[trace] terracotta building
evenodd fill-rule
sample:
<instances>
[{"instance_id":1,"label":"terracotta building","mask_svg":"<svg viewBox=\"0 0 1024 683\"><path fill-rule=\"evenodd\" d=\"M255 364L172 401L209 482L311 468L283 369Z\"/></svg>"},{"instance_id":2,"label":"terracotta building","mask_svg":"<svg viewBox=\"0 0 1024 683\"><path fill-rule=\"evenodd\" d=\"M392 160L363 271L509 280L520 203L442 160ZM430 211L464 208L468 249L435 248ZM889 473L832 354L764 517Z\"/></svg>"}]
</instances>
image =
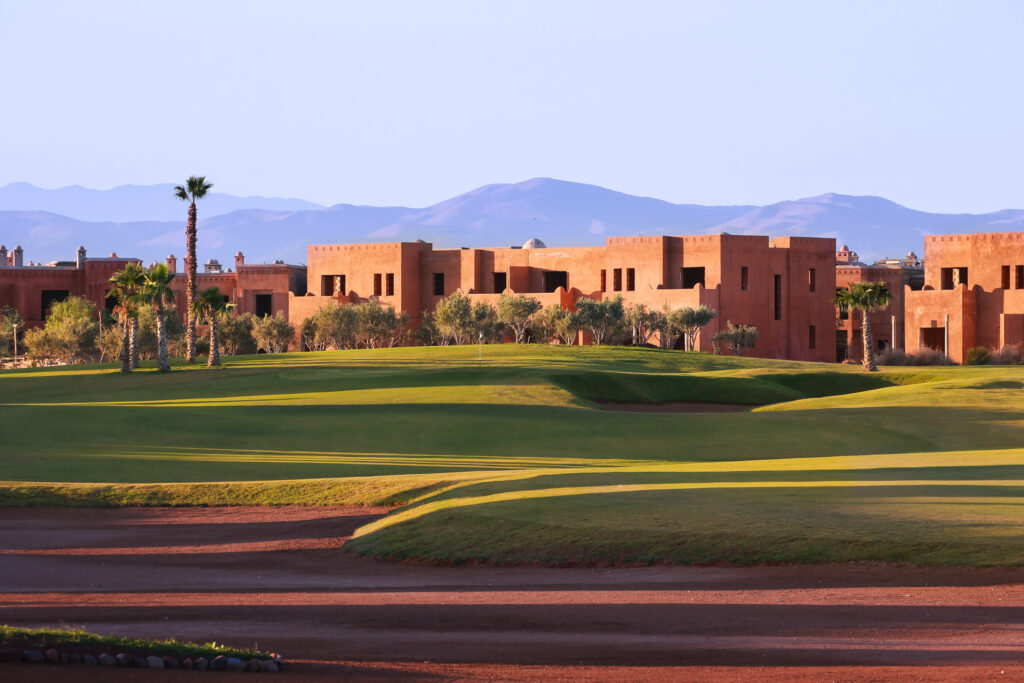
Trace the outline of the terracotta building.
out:
<instances>
[{"instance_id":1,"label":"terracotta building","mask_svg":"<svg viewBox=\"0 0 1024 683\"><path fill-rule=\"evenodd\" d=\"M930 348L945 352L953 361L963 362L967 350L978 345L995 350L1007 345L1024 343L1024 233L977 233L973 234L925 236L925 283L922 291L911 291L906 287L905 342L907 352Z\"/></svg>"},{"instance_id":2,"label":"terracotta building","mask_svg":"<svg viewBox=\"0 0 1024 683\"><path fill-rule=\"evenodd\" d=\"M833 362L835 358L834 338L835 244L834 239L719 235L698 236L660 236L610 237L602 247L549 248L536 239L520 247L440 249L424 242L308 246L307 295L293 295L288 306L290 319L294 326L329 302L355 302L374 297L410 314L413 326L444 297L459 289L474 299L495 303L502 292L530 294L546 306L572 307L579 297L600 298L621 294L627 303L639 302L654 308L706 305L718 310L721 318L705 328L697 340L699 350L711 350L711 335L727 322L756 324L761 334L751 356Z\"/></svg>"},{"instance_id":3,"label":"terracotta building","mask_svg":"<svg viewBox=\"0 0 1024 683\"><path fill-rule=\"evenodd\" d=\"M904 258L887 258L870 265L859 261L858 254L844 245L836 254L836 288L843 289L856 282L884 282L893 297L888 307L871 313L871 324L876 353L902 345L904 336L905 288L920 289L923 282L923 263L912 251ZM863 355L862 327L864 315L859 311L849 311L836 308L836 361L851 360L860 363Z\"/></svg>"},{"instance_id":4,"label":"terracotta building","mask_svg":"<svg viewBox=\"0 0 1024 683\"><path fill-rule=\"evenodd\" d=\"M100 308L112 309L115 303L105 295L110 289L109 278L128 263L139 259L118 257L115 253L105 258L87 257L85 248L79 247L74 261L24 265L23 251L18 246L10 253L0 245L0 306L7 304L19 311L29 327L41 326L51 304L71 296L80 296L91 300ZM249 312L261 315L280 311L287 315L290 295L305 294L305 268L278 263L265 265L245 265L242 253L237 253L234 271L223 272L220 268L208 263L206 271L198 273L197 284L199 290L216 286L236 305L239 312ZM178 273L174 285L179 312L184 316L186 282L184 273ZM176 270L177 260L172 256L166 260L172 270Z\"/></svg>"}]
</instances>

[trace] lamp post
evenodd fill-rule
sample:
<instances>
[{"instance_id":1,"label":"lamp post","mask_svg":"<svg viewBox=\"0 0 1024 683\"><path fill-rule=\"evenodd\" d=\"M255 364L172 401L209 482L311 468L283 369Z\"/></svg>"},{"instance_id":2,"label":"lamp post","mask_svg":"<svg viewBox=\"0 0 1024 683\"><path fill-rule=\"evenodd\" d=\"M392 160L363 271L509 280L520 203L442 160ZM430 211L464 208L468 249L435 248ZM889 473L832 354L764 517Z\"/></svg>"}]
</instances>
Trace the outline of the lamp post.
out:
<instances>
[{"instance_id":1,"label":"lamp post","mask_svg":"<svg viewBox=\"0 0 1024 683\"><path fill-rule=\"evenodd\" d=\"M12 322L13 340L13 348L14 352L13 355L16 363L17 361L18 354L17 339L17 331L19 326L17 322Z\"/></svg>"},{"instance_id":2,"label":"lamp post","mask_svg":"<svg viewBox=\"0 0 1024 683\"><path fill-rule=\"evenodd\" d=\"M478 362L482 364L482 346L483 332L479 332L479 338L478 336L479 341L478 346L479 349Z\"/></svg>"}]
</instances>

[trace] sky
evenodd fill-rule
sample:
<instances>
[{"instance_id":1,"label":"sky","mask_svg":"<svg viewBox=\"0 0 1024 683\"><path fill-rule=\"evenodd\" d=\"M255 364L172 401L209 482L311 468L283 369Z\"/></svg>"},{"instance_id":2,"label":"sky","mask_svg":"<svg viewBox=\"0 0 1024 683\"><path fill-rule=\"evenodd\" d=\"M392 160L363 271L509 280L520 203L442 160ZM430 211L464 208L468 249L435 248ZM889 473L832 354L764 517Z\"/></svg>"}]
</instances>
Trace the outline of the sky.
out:
<instances>
[{"instance_id":1,"label":"sky","mask_svg":"<svg viewBox=\"0 0 1024 683\"><path fill-rule=\"evenodd\" d=\"M831 192L880 195L920 210L971 213L1024 206L1024 47L1024 3L987 1L738 2L521 0L314 2L310 0L183 3L27 0L0 0L0 185L23 180L48 188L77 184L95 188L180 181L202 173L228 194L298 197L321 203L426 206L484 184L548 176L681 203L762 204Z\"/></svg>"}]
</instances>

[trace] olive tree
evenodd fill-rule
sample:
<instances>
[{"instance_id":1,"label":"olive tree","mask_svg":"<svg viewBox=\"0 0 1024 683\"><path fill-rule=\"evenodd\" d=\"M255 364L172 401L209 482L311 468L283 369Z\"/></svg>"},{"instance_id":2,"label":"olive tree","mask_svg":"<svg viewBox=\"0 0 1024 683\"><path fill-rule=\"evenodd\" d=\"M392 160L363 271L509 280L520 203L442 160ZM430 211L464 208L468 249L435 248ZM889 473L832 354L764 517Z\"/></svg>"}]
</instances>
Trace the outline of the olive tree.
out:
<instances>
[{"instance_id":1,"label":"olive tree","mask_svg":"<svg viewBox=\"0 0 1024 683\"><path fill-rule=\"evenodd\" d=\"M520 294L516 295L501 294L498 300L497 311L497 320L502 323L511 327L515 335L515 340L517 344L523 343L528 329L535 314L541 310L541 304L537 299Z\"/></svg>"},{"instance_id":2,"label":"olive tree","mask_svg":"<svg viewBox=\"0 0 1024 683\"><path fill-rule=\"evenodd\" d=\"M590 332L594 344L599 346L610 341L615 334L620 330L625 314L622 297L617 296L612 299L596 300L587 298L579 299L576 303L576 313L581 328Z\"/></svg>"}]
</instances>

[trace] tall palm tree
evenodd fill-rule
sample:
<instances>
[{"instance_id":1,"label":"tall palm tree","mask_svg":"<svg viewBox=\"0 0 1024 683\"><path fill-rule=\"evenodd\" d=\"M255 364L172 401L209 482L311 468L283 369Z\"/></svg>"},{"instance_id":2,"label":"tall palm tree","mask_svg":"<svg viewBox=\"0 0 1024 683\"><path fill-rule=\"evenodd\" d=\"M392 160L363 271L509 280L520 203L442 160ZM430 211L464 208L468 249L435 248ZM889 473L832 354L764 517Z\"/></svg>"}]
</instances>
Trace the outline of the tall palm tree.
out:
<instances>
[{"instance_id":1,"label":"tall palm tree","mask_svg":"<svg viewBox=\"0 0 1024 683\"><path fill-rule=\"evenodd\" d=\"M196 201L203 198L212 187L212 183L207 183L205 176L191 176L183 186L176 186L174 190L175 196L184 201L189 202L189 206L186 230L186 291L188 316L186 332L186 363L194 363L196 355L196 317L194 312L197 295L196 283L197 263L196 249L197 233L197 216Z\"/></svg>"},{"instance_id":2,"label":"tall palm tree","mask_svg":"<svg viewBox=\"0 0 1024 683\"><path fill-rule=\"evenodd\" d=\"M120 356L122 373L130 372L133 366L131 353L132 341L132 321L136 319L139 301L139 287L141 283L136 269L141 270L137 263L131 262L123 270L116 273L108 280L113 285L107 296L116 300L117 304L114 311L119 317L122 327L122 344Z\"/></svg>"},{"instance_id":3,"label":"tall palm tree","mask_svg":"<svg viewBox=\"0 0 1024 683\"><path fill-rule=\"evenodd\" d=\"M873 372L878 370L875 358L870 316L872 311L886 307L893 298L884 282L856 282L850 284L847 288L838 290L835 302L840 308L862 310L863 366L865 370Z\"/></svg>"},{"instance_id":4,"label":"tall palm tree","mask_svg":"<svg viewBox=\"0 0 1024 683\"><path fill-rule=\"evenodd\" d=\"M213 287L203 291L198 295L193 308L196 318L208 323L210 328L210 348L208 360L208 367L220 365L219 333L218 326L218 314L229 306L225 301L218 287Z\"/></svg>"},{"instance_id":5,"label":"tall palm tree","mask_svg":"<svg viewBox=\"0 0 1024 683\"><path fill-rule=\"evenodd\" d=\"M148 305L152 305L155 311L158 350L157 357L158 372L170 372L168 357L167 336L165 318L165 306L174 302L174 293L171 288L171 284L176 275L163 263L158 263L151 266L148 270L140 292L140 299Z\"/></svg>"}]
</instances>

